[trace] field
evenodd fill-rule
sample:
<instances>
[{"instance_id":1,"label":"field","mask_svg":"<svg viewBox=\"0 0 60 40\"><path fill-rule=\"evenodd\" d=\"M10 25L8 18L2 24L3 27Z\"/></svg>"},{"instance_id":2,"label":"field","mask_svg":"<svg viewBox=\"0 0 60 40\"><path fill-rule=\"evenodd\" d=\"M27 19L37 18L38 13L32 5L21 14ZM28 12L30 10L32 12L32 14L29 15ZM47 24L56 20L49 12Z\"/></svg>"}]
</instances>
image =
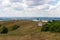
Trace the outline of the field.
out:
<instances>
[{"instance_id":1,"label":"field","mask_svg":"<svg viewBox=\"0 0 60 40\"><path fill-rule=\"evenodd\" d=\"M60 33L56 33L48 32L41 32L41 28L43 28L37 25L38 22L33 21L29 20L11 20L9 21L0 21L0 25L3 25L7 27L8 29L8 33L6 34L0 34L0 40L60 40ZM18 25L20 27L15 30L11 31L10 32L10 28L14 25Z\"/></svg>"}]
</instances>

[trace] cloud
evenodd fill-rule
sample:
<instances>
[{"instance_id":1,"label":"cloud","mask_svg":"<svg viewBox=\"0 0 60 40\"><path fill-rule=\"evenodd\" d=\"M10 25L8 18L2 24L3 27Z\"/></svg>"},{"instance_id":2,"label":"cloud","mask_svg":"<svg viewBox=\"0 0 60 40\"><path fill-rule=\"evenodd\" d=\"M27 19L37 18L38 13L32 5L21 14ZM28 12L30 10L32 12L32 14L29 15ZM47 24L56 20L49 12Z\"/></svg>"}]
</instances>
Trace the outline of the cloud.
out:
<instances>
[{"instance_id":1,"label":"cloud","mask_svg":"<svg viewBox=\"0 0 60 40\"><path fill-rule=\"evenodd\" d=\"M29 7L33 7L46 4L46 3L50 5L52 5L56 4L59 0L24 0L24 3L28 5Z\"/></svg>"},{"instance_id":2,"label":"cloud","mask_svg":"<svg viewBox=\"0 0 60 40\"><path fill-rule=\"evenodd\" d=\"M10 2L15 3L19 2L20 3L24 1L22 0L10 0Z\"/></svg>"},{"instance_id":3,"label":"cloud","mask_svg":"<svg viewBox=\"0 0 60 40\"><path fill-rule=\"evenodd\" d=\"M16 3L15 5L15 3L11 5L11 8L17 11L23 11L24 9L23 4L21 3Z\"/></svg>"},{"instance_id":4,"label":"cloud","mask_svg":"<svg viewBox=\"0 0 60 40\"><path fill-rule=\"evenodd\" d=\"M58 3L59 0L52 0L48 2L48 4L52 5L56 5L54 4Z\"/></svg>"},{"instance_id":5,"label":"cloud","mask_svg":"<svg viewBox=\"0 0 60 40\"><path fill-rule=\"evenodd\" d=\"M0 17L58 17L58 16L60 12L59 9L60 11L60 5L59 7L60 3L60 2L56 2L56 0L0 0ZM52 5L51 3L52 1ZM54 4L54 5L53 6L53 4ZM56 13L56 11L57 11L57 12Z\"/></svg>"},{"instance_id":6,"label":"cloud","mask_svg":"<svg viewBox=\"0 0 60 40\"><path fill-rule=\"evenodd\" d=\"M49 8L48 4L46 4L32 8L28 8L24 9L24 12L27 17L46 17L48 15L48 11L46 10L47 6Z\"/></svg>"},{"instance_id":7,"label":"cloud","mask_svg":"<svg viewBox=\"0 0 60 40\"><path fill-rule=\"evenodd\" d=\"M45 0L24 0L24 3L28 5L29 7L33 7L45 4Z\"/></svg>"},{"instance_id":8,"label":"cloud","mask_svg":"<svg viewBox=\"0 0 60 40\"><path fill-rule=\"evenodd\" d=\"M59 1L56 6L56 7L50 10L49 13L50 15L48 16L55 17L60 17L60 1Z\"/></svg>"}]
</instances>

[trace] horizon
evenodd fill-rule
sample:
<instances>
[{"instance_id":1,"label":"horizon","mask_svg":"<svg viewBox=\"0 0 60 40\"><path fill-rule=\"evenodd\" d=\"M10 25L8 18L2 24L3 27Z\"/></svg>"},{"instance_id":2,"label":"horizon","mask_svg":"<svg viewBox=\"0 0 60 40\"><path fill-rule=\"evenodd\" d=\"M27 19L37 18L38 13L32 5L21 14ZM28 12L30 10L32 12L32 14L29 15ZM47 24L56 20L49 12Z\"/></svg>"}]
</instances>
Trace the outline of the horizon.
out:
<instances>
[{"instance_id":1,"label":"horizon","mask_svg":"<svg viewBox=\"0 0 60 40\"><path fill-rule=\"evenodd\" d=\"M0 17L0 20L60 20L60 18L56 17Z\"/></svg>"}]
</instances>

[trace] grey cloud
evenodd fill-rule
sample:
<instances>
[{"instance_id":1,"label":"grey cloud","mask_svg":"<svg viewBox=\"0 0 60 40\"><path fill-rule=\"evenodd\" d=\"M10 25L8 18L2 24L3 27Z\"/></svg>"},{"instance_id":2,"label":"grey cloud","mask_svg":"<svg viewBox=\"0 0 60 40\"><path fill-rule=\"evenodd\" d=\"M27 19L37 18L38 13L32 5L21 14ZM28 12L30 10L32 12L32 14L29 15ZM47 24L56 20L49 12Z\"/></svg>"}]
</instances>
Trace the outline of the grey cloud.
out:
<instances>
[{"instance_id":1,"label":"grey cloud","mask_svg":"<svg viewBox=\"0 0 60 40\"><path fill-rule=\"evenodd\" d=\"M2 2L2 0L0 0L0 5Z\"/></svg>"},{"instance_id":2,"label":"grey cloud","mask_svg":"<svg viewBox=\"0 0 60 40\"><path fill-rule=\"evenodd\" d=\"M26 0L26 4L29 6L36 6L44 4L46 2L43 0Z\"/></svg>"},{"instance_id":3,"label":"grey cloud","mask_svg":"<svg viewBox=\"0 0 60 40\"><path fill-rule=\"evenodd\" d=\"M10 2L14 3L19 2L23 2L23 0L10 0Z\"/></svg>"},{"instance_id":4,"label":"grey cloud","mask_svg":"<svg viewBox=\"0 0 60 40\"><path fill-rule=\"evenodd\" d=\"M16 7L12 9L15 9L13 10L19 11L23 11L24 9L25 8Z\"/></svg>"}]
</instances>

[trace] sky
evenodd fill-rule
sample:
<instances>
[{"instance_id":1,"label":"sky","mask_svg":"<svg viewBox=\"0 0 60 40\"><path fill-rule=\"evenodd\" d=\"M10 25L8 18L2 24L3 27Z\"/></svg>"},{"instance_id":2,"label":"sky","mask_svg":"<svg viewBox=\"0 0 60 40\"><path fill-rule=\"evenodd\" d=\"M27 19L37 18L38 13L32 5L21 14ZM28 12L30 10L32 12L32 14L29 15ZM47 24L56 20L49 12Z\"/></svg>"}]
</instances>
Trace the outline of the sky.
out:
<instances>
[{"instance_id":1,"label":"sky","mask_svg":"<svg viewBox=\"0 0 60 40\"><path fill-rule=\"evenodd\" d=\"M60 17L60 0L0 0L0 17Z\"/></svg>"}]
</instances>

